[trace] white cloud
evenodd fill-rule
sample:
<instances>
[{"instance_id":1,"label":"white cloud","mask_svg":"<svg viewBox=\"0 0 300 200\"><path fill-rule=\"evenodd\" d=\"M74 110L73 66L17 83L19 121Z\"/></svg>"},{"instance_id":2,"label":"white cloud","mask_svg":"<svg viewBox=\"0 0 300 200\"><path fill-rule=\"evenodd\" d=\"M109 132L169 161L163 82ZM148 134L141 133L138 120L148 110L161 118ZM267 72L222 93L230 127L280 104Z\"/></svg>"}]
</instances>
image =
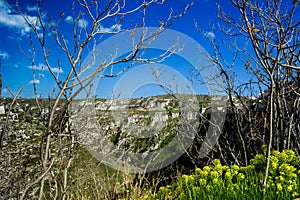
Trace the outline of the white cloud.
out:
<instances>
[{"instance_id":1,"label":"white cloud","mask_svg":"<svg viewBox=\"0 0 300 200\"><path fill-rule=\"evenodd\" d=\"M82 18L83 19L79 19L77 23L78 25L78 27L82 28L86 28L88 25L88 21ZM73 23L73 17L71 16L67 16L65 20L66 23L71 23L69 24Z\"/></svg>"},{"instance_id":2,"label":"white cloud","mask_svg":"<svg viewBox=\"0 0 300 200\"><path fill-rule=\"evenodd\" d=\"M115 32L121 30L121 26L123 25L120 24L115 24L110 27L105 27L101 25L100 24L98 28L100 33L108 33ZM82 18L83 19L79 19L77 23L78 25L78 27L82 28L86 28L88 25L88 21ZM65 18L65 22L71 24L73 23L73 18L72 16L68 16Z\"/></svg>"},{"instance_id":3,"label":"white cloud","mask_svg":"<svg viewBox=\"0 0 300 200\"><path fill-rule=\"evenodd\" d=\"M63 73L63 70L60 68L51 68L51 70L55 73Z\"/></svg>"},{"instance_id":4,"label":"white cloud","mask_svg":"<svg viewBox=\"0 0 300 200\"><path fill-rule=\"evenodd\" d=\"M40 80L36 79L29 81L29 84L39 84L40 82Z\"/></svg>"},{"instance_id":5,"label":"white cloud","mask_svg":"<svg viewBox=\"0 0 300 200\"><path fill-rule=\"evenodd\" d=\"M108 28L104 27L101 25L99 27L99 32L102 33L108 33L115 32L121 30L121 26L123 25L120 24L116 24L112 25L112 26Z\"/></svg>"},{"instance_id":6,"label":"white cloud","mask_svg":"<svg viewBox=\"0 0 300 200\"><path fill-rule=\"evenodd\" d=\"M4 52L0 51L0 58L5 59L3 60L7 60L9 57L8 53L6 52Z\"/></svg>"},{"instance_id":7,"label":"white cloud","mask_svg":"<svg viewBox=\"0 0 300 200\"><path fill-rule=\"evenodd\" d=\"M73 21L73 18L71 16L67 16L67 19L66 17L65 22L70 23L74 22Z\"/></svg>"},{"instance_id":8,"label":"white cloud","mask_svg":"<svg viewBox=\"0 0 300 200\"><path fill-rule=\"evenodd\" d=\"M46 68L45 64L41 63L37 66L36 65L32 66L27 66L27 68L28 68L40 71L46 71L47 70L47 66Z\"/></svg>"},{"instance_id":9,"label":"white cloud","mask_svg":"<svg viewBox=\"0 0 300 200\"><path fill-rule=\"evenodd\" d=\"M86 28L88 24L88 21L84 19L80 19L78 22L78 26L81 28Z\"/></svg>"},{"instance_id":10,"label":"white cloud","mask_svg":"<svg viewBox=\"0 0 300 200\"><path fill-rule=\"evenodd\" d=\"M205 36L206 36L212 39L215 39L215 35L214 32L210 31L209 32L205 32Z\"/></svg>"},{"instance_id":11,"label":"white cloud","mask_svg":"<svg viewBox=\"0 0 300 200\"><path fill-rule=\"evenodd\" d=\"M12 12L3 1L4 0L0 0L0 25L2 25L10 28L14 28L19 30L22 37L23 36L30 32L30 28L22 16L17 14L12 14ZM32 22L38 22L37 17L28 15L28 20ZM39 29L39 26L36 27Z\"/></svg>"},{"instance_id":12,"label":"white cloud","mask_svg":"<svg viewBox=\"0 0 300 200\"><path fill-rule=\"evenodd\" d=\"M22 40L22 38L18 36L14 35L9 35L8 38L11 39L12 42L17 43L21 42Z\"/></svg>"},{"instance_id":13,"label":"white cloud","mask_svg":"<svg viewBox=\"0 0 300 200\"><path fill-rule=\"evenodd\" d=\"M27 68L32 69L39 71L47 71L48 69L46 65L42 63L41 63L37 66L38 65L31 66L27 66ZM63 69L59 68L51 68L51 70L55 73L63 73Z\"/></svg>"},{"instance_id":14,"label":"white cloud","mask_svg":"<svg viewBox=\"0 0 300 200\"><path fill-rule=\"evenodd\" d=\"M35 6L31 6L27 5L26 8L26 10L30 12L34 12L38 10L38 8L35 4Z\"/></svg>"},{"instance_id":15,"label":"white cloud","mask_svg":"<svg viewBox=\"0 0 300 200\"><path fill-rule=\"evenodd\" d=\"M111 29L116 30L121 30L121 28L122 24L116 24L114 25L113 26L112 24Z\"/></svg>"},{"instance_id":16,"label":"white cloud","mask_svg":"<svg viewBox=\"0 0 300 200\"><path fill-rule=\"evenodd\" d=\"M5 94L9 93L8 92L8 90L9 89L6 88L2 89L2 93Z\"/></svg>"}]
</instances>

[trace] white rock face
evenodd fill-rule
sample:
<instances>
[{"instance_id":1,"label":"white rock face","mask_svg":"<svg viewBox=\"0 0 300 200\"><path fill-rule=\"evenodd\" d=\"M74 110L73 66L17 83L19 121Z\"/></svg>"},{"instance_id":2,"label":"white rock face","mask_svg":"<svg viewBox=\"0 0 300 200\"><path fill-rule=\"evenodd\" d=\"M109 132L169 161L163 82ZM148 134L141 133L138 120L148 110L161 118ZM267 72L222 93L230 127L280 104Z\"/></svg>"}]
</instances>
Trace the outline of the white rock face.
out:
<instances>
[{"instance_id":1,"label":"white rock face","mask_svg":"<svg viewBox=\"0 0 300 200\"><path fill-rule=\"evenodd\" d=\"M161 137L160 133L169 134L167 130L172 126L175 131L176 127L175 123L182 123L180 122L188 123L188 121L194 122L198 115L197 110L189 111L190 106L196 103L189 99L182 101L181 99L159 98L142 98L137 100L125 99L107 100L95 102L95 103L91 108L97 113L94 120L88 120L90 113L78 113L81 120L76 119L81 127L81 131L88 142L93 143L95 137L99 139L99 141L108 139L109 135L119 133L119 139L120 144L126 140L137 137L138 138L143 137L148 138L154 136L159 139ZM88 137L84 134L88 133Z\"/></svg>"},{"instance_id":2,"label":"white rock face","mask_svg":"<svg viewBox=\"0 0 300 200\"><path fill-rule=\"evenodd\" d=\"M4 115L5 113L5 109L3 105L1 106L0 107L0 115Z\"/></svg>"}]
</instances>

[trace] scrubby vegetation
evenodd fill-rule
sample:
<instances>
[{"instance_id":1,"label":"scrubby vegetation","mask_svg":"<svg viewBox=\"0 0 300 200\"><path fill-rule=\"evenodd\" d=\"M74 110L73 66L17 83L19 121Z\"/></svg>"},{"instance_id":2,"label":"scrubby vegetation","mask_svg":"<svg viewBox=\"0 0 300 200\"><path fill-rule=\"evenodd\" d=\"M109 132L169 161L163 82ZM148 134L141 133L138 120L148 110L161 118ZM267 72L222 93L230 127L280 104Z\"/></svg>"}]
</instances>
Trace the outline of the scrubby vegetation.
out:
<instances>
[{"instance_id":1,"label":"scrubby vegetation","mask_svg":"<svg viewBox=\"0 0 300 200\"><path fill-rule=\"evenodd\" d=\"M68 199L127 199L150 200L155 199L160 200L183 199L181 200L198 199L258 199L296 199L300 197L300 156L297 156L293 150L284 150L280 152L274 149L271 154L271 166L268 178L268 183L266 189L262 186L266 164L266 157L265 153L256 155L247 166L242 166L234 164L230 165L222 165L220 160L216 159L209 165L199 168L197 167L188 174L183 174L177 173L172 182L168 184L161 184L162 177L154 176L147 183L141 184L141 178L145 178L145 175L136 175L128 173L122 173L98 164L96 160L90 157L88 153L81 152L81 156L77 158L82 162L77 163L73 168L70 177L73 183L67 194ZM83 153L87 159L82 159Z\"/></svg>"},{"instance_id":2,"label":"scrubby vegetation","mask_svg":"<svg viewBox=\"0 0 300 200\"><path fill-rule=\"evenodd\" d=\"M296 156L294 151L290 150L285 150L281 152L277 151L272 151L271 156L271 166L267 186L264 190L262 186L264 172L266 165L266 155L258 154L251 160L249 165L244 167L236 165L227 166L221 164L220 160L215 159L212 164L201 169L197 167L192 175L182 175L177 182L166 186L160 187L157 193L149 195L146 199L292 199L300 196L300 156Z\"/></svg>"},{"instance_id":3,"label":"scrubby vegetation","mask_svg":"<svg viewBox=\"0 0 300 200\"><path fill-rule=\"evenodd\" d=\"M109 99L98 99L90 94L94 86L93 80L102 72L111 71L108 77L114 77L124 73L136 64L147 64L160 63L181 49L173 45L155 59L142 56L151 49L150 44L171 26L174 20L183 17L193 5L188 3L179 15L171 11L165 21L160 23L156 31L141 34L138 41L132 40L132 50L123 55L112 54L115 59L103 55L103 59L87 77L83 76L93 68L81 61L86 55L91 54L93 58L98 54L94 47L99 42L106 38L105 34L130 33L131 38L140 33L135 29L147 30L146 22L146 11L151 4L163 5L165 0L139 1L136 7L128 10L126 5L129 1L112 0L100 6L97 1L75 1L69 12L79 17L73 20L73 42L68 42L69 34L64 33L60 23L64 21L64 11L53 17L48 16L47 7L43 7L40 0L36 0L37 12L36 20L32 20L24 9L27 4L20 6L22 1L13 2L7 9L11 15L17 14L25 20L32 31L29 50L33 56L26 55L32 63L32 70L35 78L35 63L41 62L50 72L56 84L53 94L47 99L39 99L35 82L33 90L36 99L19 99L21 89L16 94L7 87L12 98L1 99L0 132L0 199L133 199L293 199L300 198L300 119L299 16L299 0L278 1L274 0L230 0L231 6L236 9L232 12L222 11L222 6L218 6L219 30L233 39L226 39L225 46L213 32L204 31L196 24L197 29L211 44L211 52L206 55L210 66L199 66L190 74L197 78L205 68L215 66L217 73L207 77L206 85L216 85L216 77L225 80L220 89L228 99L221 105L210 105L210 96L197 96L199 106L196 110L198 118L192 118L196 125L192 129L195 133L191 145L184 149L184 153L178 160L163 168L155 171L147 170L147 165L140 174L125 173L126 168L109 168L106 159L111 149L140 153L145 156L127 160L131 165L138 164L153 151L161 152L161 148L167 146L180 131L181 123L184 116L178 108L179 104L171 101L158 109L148 110L148 98L130 99L130 105L125 105L124 109L109 109L110 105L98 112L98 116L91 116L92 109L81 112L85 103L75 98L82 91L86 92L83 96L89 100L94 99L98 103L107 103ZM128 16L136 12L143 15L139 20L130 22L129 31L117 29L110 33L100 31L102 22L107 21L121 22ZM154 121L148 116L152 112L169 116L163 120L156 118L156 122L165 121L167 125L161 125L161 130L151 137L139 139L137 132ZM108 153L96 158L91 155L86 144L97 146L93 142L113 143L113 148L102 148ZM252 78L239 83L235 69L247 71ZM53 46L44 39L48 32L52 34L58 46ZM209 136L215 139L215 144L204 143L210 126L212 128ZM56 75L52 70L64 67L66 77ZM137 129L123 130L119 127L130 123L137 125ZM80 26L79 22L89 16L89 28ZM95 126L102 126L104 134L91 133ZM114 67L121 71L113 73L111 69L119 62L129 67ZM199 155L203 144L209 146L206 155ZM43 52L43 61L34 61L37 52ZM97 136L85 143L81 136L91 136ZM156 96L157 102L161 103L167 96ZM118 159L129 158L115 151ZM78 113L82 117L76 122L72 117ZM58 67L50 62L50 58L58 61ZM194 58L201 52L190 52ZM63 51L57 54L56 48ZM218 120L213 119L213 114L217 116ZM219 96L213 98L224 98Z\"/></svg>"},{"instance_id":4,"label":"scrubby vegetation","mask_svg":"<svg viewBox=\"0 0 300 200\"><path fill-rule=\"evenodd\" d=\"M187 153L174 163L160 170L143 174L136 174L124 173L104 165L96 159L79 143L75 142L68 157L57 157L62 153L69 150L68 135L61 134L57 126L56 137L53 138L51 155L56 158L55 162L48 161L52 166L51 173L46 178L44 193L49 196L56 190L58 195L63 190L56 185L64 180L64 170L68 169L67 179L69 184L66 188L65 197L69 199L216 199L291 199L299 197L300 185L300 156L292 150L272 150L270 158L270 166L267 185L263 188L263 182L266 165L267 145L259 149L260 142L251 144L251 138L244 140L249 147L247 152L249 156L248 165L244 165L247 161L239 154L243 151L240 149L234 153L220 152L218 148L221 144L204 159L196 159L197 149L203 140L201 135L207 128L205 118L209 119L209 112L203 114L202 122L197 137ZM26 181L37 179L41 164L39 150L43 137L43 120L48 113L41 113L37 107L28 106L36 104L34 100L20 100L16 109L11 111L18 114L18 118L10 121L10 129L5 141L1 159L1 174L12 182L6 182L2 179L1 193L12 198L17 198L15 191L18 188L23 189L27 187ZM224 128L224 132L219 141L230 142L228 147L222 147L222 149L238 149L241 143L232 127L232 113L228 109L227 118ZM147 140L140 142L136 141L131 144L133 149L138 145L138 150L149 148L153 144ZM28 197L33 198L37 196L38 189L29 191ZM168 126L163 130L167 133L172 131L175 126ZM44 100L40 106L46 108L50 101ZM9 104L10 100L6 99L1 102L2 106ZM68 166L68 161L71 157L73 164ZM178 123L174 117L171 124ZM24 133L25 129L31 130ZM6 118L2 115L2 121ZM17 147L18 151L12 151ZM254 152L262 152L257 154Z\"/></svg>"}]
</instances>

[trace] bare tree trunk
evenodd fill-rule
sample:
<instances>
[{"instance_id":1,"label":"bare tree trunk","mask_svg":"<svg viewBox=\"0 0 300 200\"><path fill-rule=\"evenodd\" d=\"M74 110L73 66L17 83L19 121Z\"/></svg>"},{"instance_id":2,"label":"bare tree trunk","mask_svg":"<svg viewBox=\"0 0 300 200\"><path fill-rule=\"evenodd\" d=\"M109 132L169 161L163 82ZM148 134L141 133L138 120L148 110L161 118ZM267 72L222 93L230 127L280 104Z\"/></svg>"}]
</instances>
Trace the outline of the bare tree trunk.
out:
<instances>
[{"instance_id":1,"label":"bare tree trunk","mask_svg":"<svg viewBox=\"0 0 300 200\"><path fill-rule=\"evenodd\" d=\"M272 81L270 91L270 95L269 99L270 103L269 116L269 138L267 152L266 163L266 167L264 179L263 185L264 187L264 191L265 191L267 183L268 173L269 173L270 157L272 147L273 137L274 132L273 129L274 117L273 119L274 109L274 99L275 85L272 78L271 79Z\"/></svg>"}]
</instances>

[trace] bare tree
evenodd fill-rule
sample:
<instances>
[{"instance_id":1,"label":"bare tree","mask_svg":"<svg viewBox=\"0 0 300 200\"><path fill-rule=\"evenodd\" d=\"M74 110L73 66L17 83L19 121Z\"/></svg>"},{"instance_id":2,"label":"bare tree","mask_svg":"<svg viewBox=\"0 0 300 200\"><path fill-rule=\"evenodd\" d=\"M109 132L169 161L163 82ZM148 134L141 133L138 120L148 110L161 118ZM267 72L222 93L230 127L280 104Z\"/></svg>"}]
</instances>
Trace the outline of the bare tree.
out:
<instances>
[{"instance_id":1,"label":"bare tree","mask_svg":"<svg viewBox=\"0 0 300 200\"><path fill-rule=\"evenodd\" d=\"M160 23L156 30L152 32L148 32L146 21L148 12L148 8L154 4L161 5L165 1L155 0L134 2L136 6L132 7L127 1L110 0L105 4L96 1L80 0L75 0L72 5L71 9L73 16L69 17L72 21L72 39L62 30L63 22L66 17L64 11L60 12L59 16L46 16L47 9L43 5L43 1L36 0L37 15L33 17L28 15L21 7L22 2L17 1L13 4L10 0L7 4L12 11L22 16L27 23L31 30L30 45L32 54L28 55L23 51L24 55L30 60L35 78L35 67L38 61L35 54L41 54L43 58L42 61L51 75L58 89L54 94L54 98L49 98L47 105L49 112L44 113L45 107L37 97L36 86L34 84L34 91L39 109L43 119L42 132L40 142L40 166L35 166L35 174L26 175L27 180L18 181L22 184L18 186L16 196L21 199L32 197L38 196L38 199L64 199L68 188L68 171L71 166L75 147L77 143L77 135L72 129L70 119L70 107L78 94L84 93L86 98L91 98L90 90L93 86L93 81L100 73L112 66L122 63L129 63L122 70L104 75L108 77L115 77L127 70L136 63L155 63L165 59L177 50L176 45L172 46L165 52L155 58L144 57L147 47L165 30L170 27L175 20L183 16L189 9L189 4L180 14L174 14L171 10L168 16ZM115 56L108 55L90 71L89 65L96 65L95 56L88 65L84 66L83 58L87 55L96 55L95 50L97 45L107 35L112 35L128 31L132 34L132 49L127 55L118 55L118 49L115 50ZM140 19L126 29L122 29L122 22L130 17L134 13L140 13ZM68 74L62 80L53 68L62 69ZM105 21L112 22L111 28L107 29L102 26ZM55 41L55 47L48 43L49 39ZM59 49L60 53L51 51ZM51 61L56 57L57 63ZM62 65L61 63L67 61L67 64ZM138 28L141 32L135 33ZM137 42L135 38L139 38Z\"/></svg>"},{"instance_id":2,"label":"bare tree","mask_svg":"<svg viewBox=\"0 0 300 200\"><path fill-rule=\"evenodd\" d=\"M293 149L298 152L299 146L299 124L295 121L299 116L299 107L297 107L299 103L299 51L300 47L299 40L299 24L298 13L299 5L297 0L291 1L279 1L271 0L259 1L231 0L232 4L240 14L238 19L225 13L219 6L219 18L228 25L221 27L227 35L240 38L244 41L250 41L250 48L240 48L248 58L243 60L244 64L246 70L250 70L256 77L259 84L258 88L264 88L265 90L261 95L259 104L265 107L265 112L261 117L265 119L262 121L264 129L263 133L264 143L268 143L266 169L263 183L266 187L270 158L270 151L274 148L281 150L284 149Z\"/></svg>"}]
</instances>

